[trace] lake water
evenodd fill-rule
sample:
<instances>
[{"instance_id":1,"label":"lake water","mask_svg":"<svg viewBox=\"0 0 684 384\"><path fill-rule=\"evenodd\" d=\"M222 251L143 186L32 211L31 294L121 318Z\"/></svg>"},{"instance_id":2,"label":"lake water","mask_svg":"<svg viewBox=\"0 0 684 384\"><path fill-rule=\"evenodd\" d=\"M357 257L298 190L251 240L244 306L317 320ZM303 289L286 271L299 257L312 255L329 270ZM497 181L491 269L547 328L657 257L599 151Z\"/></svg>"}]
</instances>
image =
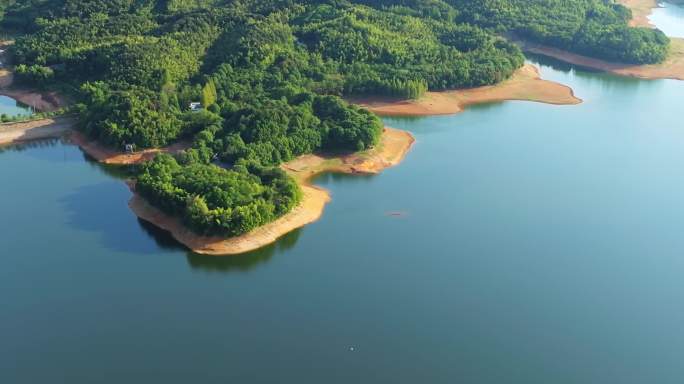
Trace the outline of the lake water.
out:
<instances>
[{"instance_id":1,"label":"lake water","mask_svg":"<svg viewBox=\"0 0 684 384\"><path fill-rule=\"evenodd\" d=\"M126 206L130 193L120 179L122 172L86 160L78 148L53 141L11 148L0 154L0 242L0 381L13 384L52 382L85 383L275 383L622 383L680 383L684 374L684 166L684 126L676 113L684 99L684 82L625 79L544 62L542 76L573 86L583 105L558 106L512 101L476 107L454 116L385 120L389 125L411 131L418 140L402 165L372 177L324 175L316 183L330 189L334 198L320 221L284 237L273 246L239 257L206 257L189 254L164 234L137 220Z\"/></svg>"},{"instance_id":2,"label":"lake water","mask_svg":"<svg viewBox=\"0 0 684 384\"><path fill-rule=\"evenodd\" d=\"M14 99L7 96L0 96L0 115L5 115L9 117L16 116L27 116L32 114L32 110L29 106L22 104L18 102Z\"/></svg>"},{"instance_id":3,"label":"lake water","mask_svg":"<svg viewBox=\"0 0 684 384\"><path fill-rule=\"evenodd\" d=\"M673 37L684 38L684 5L665 2L660 2L658 8L653 9L652 14L648 17L650 22L655 25L667 35Z\"/></svg>"}]
</instances>

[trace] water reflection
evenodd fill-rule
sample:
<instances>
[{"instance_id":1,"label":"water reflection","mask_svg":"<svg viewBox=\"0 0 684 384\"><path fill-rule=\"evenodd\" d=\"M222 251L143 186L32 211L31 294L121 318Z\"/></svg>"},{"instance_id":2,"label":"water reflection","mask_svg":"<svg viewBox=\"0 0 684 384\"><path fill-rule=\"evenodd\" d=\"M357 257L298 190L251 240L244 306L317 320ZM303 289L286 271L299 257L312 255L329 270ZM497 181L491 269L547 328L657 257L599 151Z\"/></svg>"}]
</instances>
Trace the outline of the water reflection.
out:
<instances>
[{"instance_id":1,"label":"water reflection","mask_svg":"<svg viewBox=\"0 0 684 384\"><path fill-rule=\"evenodd\" d=\"M302 229L297 229L283 236L277 241L270 245L251 252L240 255L228 256L213 256L201 255L190 252L187 255L188 264L194 269L210 272L228 273L233 272L246 272L252 270L258 266L268 262L277 253L281 253L294 247L299 239Z\"/></svg>"},{"instance_id":2,"label":"water reflection","mask_svg":"<svg viewBox=\"0 0 684 384\"><path fill-rule=\"evenodd\" d=\"M542 78L546 80L555 81L567 85L574 82L575 79L581 79L583 84L590 85L582 87L582 92L578 96L586 101L586 97L597 96L606 96L604 92L611 92L618 91L624 93L653 92L657 92L660 87L664 86L664 82L660 80L655 80L645 81L639 78L622 76L577 65L568 63L551 57L530 53L526 53L527 61L542 68ZM550 69L550 71L544 71L544 68ZM577 87L572 87L577 92Z\"/></svg>"},{"instance_id":3,"label":"water reflection","mask_svg":"<svg viewBox=\"0 0 684 384\"><path fill-rule=\"evenodd\" d=\"M594 74L602 72L598 70L587 67L571 64L561 60L551 57L539 54L529 52L525 52L525 56L528 60L534 64L547 66L555 70L560 71L567 73L575 71L577 69L581 69L580 73L581 72L586 72L593 75L585 76L588 77L592 77Z\"/></svg>"},{"instance_id":4,"label":"water reflection","mask_svg":"<svg viewBox=\"0 0 684 384\"><path fill-rule=\"evenodd\" d=\"M332 182L339 183L344 183L357 182L355 181L370 183L376 175L372 174L352 174L332 172L327 172L316 176L313 180L315 184L321 183L322 184L328 184Z\"/></svg>"},{"instance_id":5,"label":"water reflection","mask_svg":"<svg viewBox=\"0 0 684 384\"><path fill-rule=\"evenodd\" d=\"M142 219L138 219L139 226L147 236L154 240L157 247L164 250L185 250L188 265L193 269L202 271L226 273L235 272L244 272L252 270L258 266L266 263L271 260L274 255L290 249L294 247L299 239L302 229L298 229L284 235L272 244L254 251L239 255L219 256L213 256L197 254L189 250L183 245L174 239L170 233Z\"/></svg>"},{"instance_id":6,"label":"water reflection","mask_svg":"<svg viewBox=\"0 0 684 384\"><path fill-rule=\"evenodd\" d=\"M63 197L58 201L66 213L66 223L76 229L97 234L100 244L108 249L121 252L138 253L136 254L154 252L158 250L156 243L147 241L135 225L131 225L136 218L125 203L130 197L130 192L125 184L115 180L90 185L86 185L76 189L71 193Z\"/></svg>"},{"instance_id":7,"label":"water reflection","mask_svg":"<svg viewBox=\"0 0 684 384\"><path fill-rule=\"evenodd\" d=\"M162 229L147 221L138 218L137 221L139 226L142 230L149 238L153 239L155 243L160 249L171 250L181 250L179 249L187 250L187 248L176 240L173 237L168 231Z\"/></svg>"},{"instance_id":8,"label":"water reflection","mask_svg":"<svg viewBox=\"0 0 684 384\"><path fill-rule=\"evenodd\" d=\"M0 146L0 153L9 152L21 152L32 149L41 148L45 148L54 147L63 142L61 139L55 138L50 138L46 139L33 140L24 142L14 143L8 145L4 145Z\"/></svg>"},{"instance_id":9,"label":"water reflection","mask_svg":"<svg viewBox=\"0 0 684 384\"><path fill-rule=\"evenodd\" d=\"M84 157L89 165L96 168L105 174L115 179L124 181L131 178L135 176L136 165L120 165L104 164L97 161L93 159L88 155L84 153Z\"/></svg>"},{"instance_id":10,"label":"water reflection","mask_svg":"<svg viewBox=\"0 0 684 384\"><path fill-rule=\"evenodd\" d=\"M151 254L161 250L186 255L189 265L194 269L228 272L233 271L248 271L269 260L277 253L292 248L299 238L300 230L293 231L280 238L276 243L253 252L238 256L216 257L208 257L195 254L174 239L170 233L136 217L126 204L132 195L124 181L132 176L135 166L130 164L125 166L103 164L92 158L71 142L67 139L45 139L14 144L0 148L0 153L16 152L28 157L51 162L67 161L83 164L87 167L107 176L106 180L80 186L59 197L57 201L65 213L64 224L77 230L96 234L97 241L101 247L118 252L136 254ZM335 180L342 175L328 175Z\"/></svg>"}]
</instances>

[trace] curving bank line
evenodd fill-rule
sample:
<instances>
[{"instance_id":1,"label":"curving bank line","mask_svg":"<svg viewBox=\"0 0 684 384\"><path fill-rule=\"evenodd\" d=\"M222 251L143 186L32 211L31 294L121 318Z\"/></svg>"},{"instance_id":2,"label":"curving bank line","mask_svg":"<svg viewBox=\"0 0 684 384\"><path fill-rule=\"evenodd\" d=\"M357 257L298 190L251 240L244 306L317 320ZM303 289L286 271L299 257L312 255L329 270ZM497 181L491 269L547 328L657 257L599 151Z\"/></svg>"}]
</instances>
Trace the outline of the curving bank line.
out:
<instances>
[{"instance_id":1,"label":"curving bank line","mask_svg":"<svg viewBox=\"0 0 684 384\"><path fill-rule=\"evenodd\" d=\"M377 98L351 99L350 101L362 106L379 115L388 116L421 116L451 114L462 112L468 105L516 100L537 102L558 105L571 105L578 104L583 101L576 97L570 87L554 82L542 79L537 66L526 64L515 72L511 78L496 85L473 88L435 92L428 92L418 100L402 100Z\"/></svg>"},{"instance_id":2,"label":"curving bank line","mask_svg":"<svg viewBox=\"0 0 684 384\"><path fill-rule=\"evenodd\" d=\"M322 216L325 206L330 200L329 192L310 183L316 175L328 172L354 174L376 174L401 162L409 151L415 140L409 132L385 127L379 146L367 151L341 156L304 155L282 165L283 169L298 182L304 193L302 202L289 213L278 219L241 236L229 238L201 236L194 233L182 224L181 220L166 214L148 203L135 192L128 205L137 216L171 233L174 238L196 253L211 255L234 255L254 250L272 243L288 232L314 222ZM575 97L571 88L557 83L541 79L537 68L528 64L516 72L512 78L497 85L477 88L439 92L430 92L420 100L353 99L349 100L381 115L420 116L457 113L472 104L512 100L532 101L558 105L572 105L581 103L581 99Z\"/></svg>"},{"instance_id":3,"label":"curving bank line","mask_svg":"<svg viewBox=\"0 0 684 384\"><path fill-rule=\"evenodd\" d=\"M321 173L376 174L401 163L415 141L409 132L386 127L377 146L366 151L339 156L305 155L283 164L282 168L298 182L303 192L303 198L299 205L283 217L243 235L231 238L202 236L196 234L183 225L180 219L169 215L152 206L136 193L134 183L130 184L133 195L129 202L129 207L139 218L167 231L178 241L194 252L211 255L232 255L244 253L271 244L286 233L316 221L322 216L325 206L330 200L329 191L311 184L312 179ZM519 70L508 80L493 86L429 93L419 101L370 99L352 101L380 115L411 115L418 116L457 113L472 104L512 100L525 100L560 105L581 103L581 99L575 97L571 88L557 83L540 79L538 68L528 64ZM0 126L0 143L11 143L38 138L69 136L69 140L99 162L110 164L134 164L151 159L156 153L163 152L175 153L187 147L189 143L181 143L163 148L146 150L131 154L114 151L104 147L71 129L74 120L66 118L56 118Z\"/></svg>"},{"instance_id":4,"label":"curving bank line","mask_svg":"<svg viewBox=\"0 0 684 384\"><path fill-rule=\"evenodd\" d=\"M660 64L638 65L611 62L574 53L545 45L524 41L517 42L524 51L547 56L564 62L583 67L598 70L623 76L645 79L665 79L684 80L684 39L670 37L671 42L670 51L666 60ZM623 5L632 10L632 18L630 25L638 27L654 28L648 18L654 8L658 7L657 0L617 0Z\"/></svg>"},{"instance_id":5,"label":"curving bank line","mask_svg":"<svg viewBox=\"0 0 684 384\"><path fill-rule=\"evenodd\" d=\"M305 155L280 166L297 181L303 192L302 201L293 210L274 221L245 234L235 237L203 236L196 234L183 225L180 219L169 215L152 206L135 192L135 186L131 185L134 194L129 203L131 210L140 218L168 231L178 241L196 253L211 255L236 255L257 249L270 244L291 231L316 221L322 216L325 206L331 200L329 191L311 184L311 179L319 174L328 172L356 174L375 174L400 163L414 142L413 136L408 132L385 127L379 146L367 151L336 157L316 155Z\"/></svg>"}]
</instances>

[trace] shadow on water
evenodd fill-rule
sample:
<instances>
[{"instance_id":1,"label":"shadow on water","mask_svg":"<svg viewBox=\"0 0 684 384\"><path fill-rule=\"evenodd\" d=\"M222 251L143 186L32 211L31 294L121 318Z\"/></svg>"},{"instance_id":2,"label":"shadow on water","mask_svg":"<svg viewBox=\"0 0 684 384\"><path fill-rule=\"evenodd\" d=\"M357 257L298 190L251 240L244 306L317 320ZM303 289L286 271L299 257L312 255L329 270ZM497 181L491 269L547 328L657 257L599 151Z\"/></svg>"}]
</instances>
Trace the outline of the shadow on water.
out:
<instances>
[{"instance_id":1,"label":"shadow on water","mask_svg":"<svg viewBox=\"0 0 684 384\"><path fill-rule=\"evenodd\" d=\"M584 83L599 87L602 92L597 93L597 95L606 96L603 92L619 91L625 93L652 92L664 84L662 80L650 80L646 81L635 77L625 76L615 74L569 63L547 56L529 53L525 53L528 61L540 67L546 67L556 71L567 73L575 78L580 79ZM542 79L556 81L553 77L546 77L542 69ZM576 92L579 90L574 87L573 88ZM581 97L586 95L580 94Z\"/></svg>"},{"instance_id":2,"label":"shadow on water","mask_svg":"<svg viewBox=\"0 0 684 384\"><path fill-rule=\"evenodd\" d=\"M134 215L129 209L126 203L131 195L127 186L119 181L113 180L108 182L102 182L97 184L80 187L59 201L66 211L68 225L79 230L96 233L101 244L108 249L124 252L141 253L155 252L159 249L156 243L148 241L146 237L142 236L138 226L132 224L136 219Z\"/></svg>"},{"instance_id":3,"label":"shadow on water","mask_svg":"<svg viewBox=\"0 0 684 384\"><path fill-rule=\"evenodd\" d=\"M570 72L574 70L579 70L593 74L603 73L602 71L588 67L580 66L568 63L564 61L556 59L552 57L528 52L525 53L526 58L533 63L549 67L555 70L565 72Z\"/></svg>"},{"instance_id":4,"label":"shadow on water","mask_svg":"<svg viewBox=\"0 0 684 384\"><path fill-rule=\"evenodd\" d=\"M129 178L133 173L134 165L112 165L100 163L66 138L46 138L0 146L0 154L5 153L20 153L26 156L43 161L56 162L71 162L82 163L84 162L92 168L98 170L107 175L120 180Z\"/></svg>"},{"instance_id":5,"label":"shadow on water","mask_svg":"<svg viewBox=\"0 0 684 384\"><path fill-rule=\"evenodd\" d=\"M104 174L115 179L119 180L124 181L131 178L135 176L135 165L113 165L100 163L97 160L85 158L88 164L95 168L96 168ZM84 157L88 157L88 155L84 154Z\"/></svg>"},{"instance_id":6,"label":"shadow on water","mask_svg":"<svg viewBox=\"0 0 684 384\"><path fill-rule=\"evenodd\" d=\"M299 239L302 230L298 229L284 235L272 244L254 251L239 255L227 256L212 256L196 254L191 252L187 253L187 261L191 268L198 270L223 273L238 272L246 272L252 270L258 266L266 263L271 260L274 255L290 249L294 247Z\"/></svg>"},{"instance_id":7,"label":"shadow on water","mask_svg":"<svg viewBox=\"0 0 684 384\"><path fill-rule=\"evenodd\" d=\"M187 250L187 248L183 245L174 239L172 235L167 231L160 228L151 223L139 218L138 217L137 221L140 227L143 231L149 238L153 239L156 244L160 249L171 250Z\"/></svg>"},{"instance_id":8,"label":"shadow on water","mask_svg":"<svg viewBox=\"0 0 684 384\"><path fill-rule=\"evenodd\" d=\"M301 228L285 234L274 243L254 251L239 255L217 256L201 255L188 250L185 246L175 240L169 232L158 227L142 219L138 219L139 226L149 237L153 239L159 249L172 250L185 250L187 259L189 266L193 269L204 271L225 273L236 272L246 272L270 261L275 254L291 249L295 246L300 236Z\"/></svg>"},{"instance_id":9,"label":"shadow on water","mask_svg":"<svg viewBox=\"0 0 684 384\"><path fill-rule=\"evenodd\" d=\"M62 140L57 138L50 138L44 139L34 140L6 145L0 146L0 153L9 152L22 152L33 149L49 148L54 147L62 143Z\"/></svg>"},{"instance_id":10,"label":"shadow on water","mask_svg":"<svg viewBox=\"0 0 684 384\"><path fill-rule=\"evenodd\" d=\"M370 183L374 177L378 176L374 174L367 174L357 173L353 174L332 172L325 172L315 176L312 180L313 184L320 184L341 183Z\"/></svg>"},{"instance_id":11,"label":"shadow on water","mask_svg":"<svg viewBox=\"0 0 684 384\"><path fill-rule=\"evenodd\" d=\"M0 147L0 153L18 152L47 161L72 161L81 163L85 162L88 166L110 177L109 180L76 188L57 201L64 208L66 225L75 229L96 234L98 243L106 249L121 252L140 254L152 253L164 250L186 254L190 266L194 269L225 272L250 270L270 260L276 253L290 249L296 244L301 230L296 230L283 236L273 244L243 255L222 257L197 255L172 237L170 233L136 217L130 210L127 203L131 195L129 188L123 181L133 175L134 165L126 166L102 164L65 139L45 139L25 142ZM342 175L328 175L333 179L338 179Z\"/></svg>"},{"instance_id":12,"label":"shadow on water","mask_svg":"<svg viewBox=\"0 0 684 384\"><path fill-rule=\"evenodd\" d=\"M123 180L130 178L135 174L135 169L136 165L121 165L105 164L100 162L96 159L85 152L76 146L82 155L82 159L93 168L96 168L105 174L116 179Z\"/></svg>"}]
</instances>

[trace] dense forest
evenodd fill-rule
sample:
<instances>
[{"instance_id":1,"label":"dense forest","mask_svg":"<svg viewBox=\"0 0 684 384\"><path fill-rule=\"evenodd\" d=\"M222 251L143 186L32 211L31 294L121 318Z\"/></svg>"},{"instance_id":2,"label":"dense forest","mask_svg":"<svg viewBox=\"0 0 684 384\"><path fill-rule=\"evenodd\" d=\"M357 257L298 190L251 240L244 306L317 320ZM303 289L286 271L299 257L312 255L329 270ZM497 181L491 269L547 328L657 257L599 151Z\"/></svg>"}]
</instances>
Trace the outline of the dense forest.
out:
<instances>
[{"instance_id":1,"label":"dense forest","mask_svg":"<svg viewBox=\"0 0 684 384\"><path fill-rule=\"evenodd\" d=\"M174 158L166 154L141 167L137 183L139 192L160 209L182 217L198 233L237 235L289 212L301 196L297 186L276 166L301 154L323 151L359 151L377 145L383 123L369 112L344 102L342 96L377 95L418 99L425 91L493 84L506 79L523 64L524 56L510 38L526 39L608 59L634 63L649 63L664 60L669 42L660 31L628 27L631 11L608 0L214 0L0 0L1 28L17 37L12 49L16 81L36 88L57 88L72 93L83 132L107 146L118 148L133 143L139 148L164 146L183 139L192 143L192 147Z\"/></svg>"},{"instance_id":2,"label":"dense forest","mask_svg":"<svg viewBox=\"0 0 684 384\"><path fill-rule=\"evenodd\" d=\"M492 30L594 57L620 62L640 64L662 62L668 53L669 40L660 30L645 28L634 28L627 26L632 16L631 11L611 0L449 0L452 4L462 10L462 20Z\"/></svg>"},{"instance_id":3,"label":"dense forest","mask_svg":"<svg viewBox=\"0 0 684 384\"><path fill-rule=\"evenodd\" d=\"M143 165L136 184L136 190L151 203L168 212L181 217L189 227L202 234L234 236L244 233L269 222L291 210L299 200L301 192L295 182L280 169L271 167L265 168L253 164L249 169L241 164L229 170L213 165L209 165L189 156L180 156L179 160L167 154L159 154L154 160Z\"/></svg>"}]
</instances>

